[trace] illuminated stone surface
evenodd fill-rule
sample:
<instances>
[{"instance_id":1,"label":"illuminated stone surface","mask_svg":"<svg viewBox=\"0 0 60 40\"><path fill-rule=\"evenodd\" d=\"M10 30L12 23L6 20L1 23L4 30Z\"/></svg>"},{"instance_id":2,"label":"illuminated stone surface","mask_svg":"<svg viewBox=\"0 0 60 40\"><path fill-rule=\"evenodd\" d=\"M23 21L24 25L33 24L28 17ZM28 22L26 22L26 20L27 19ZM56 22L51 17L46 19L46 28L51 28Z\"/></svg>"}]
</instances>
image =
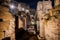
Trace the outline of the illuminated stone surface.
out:
<instances>
[{"instance_id":1,"label":"illuminated stone surface","mask_svg":"<svg viewBox=\"0 0 60 40\"><path fill-rule=\"evenodd\" d=\"M52 9L51 1L45 1L43 2L39 1L37 7L37 15L39 19L39 23L40 27L39 25L40 29L40 35L41 39L44 39L45 37L45 24L44 26L45 22L43 19L43 16L48 13L49 13L49 9Z\"/></svg>"},{"instance_id":2,"label":"illuminated stone surface","mask_svg":"<svg viewBox=\"0 0 60 40\"><path fill-rule=\"evenodd\" d=\"M4 38L5 37L11 37L11 39L15 39L12 37L16 37L14 36L15 32L15 26L14 21L15 21L13 17L9 12L8 8L4 7L5 6L0 6L0 18L4 20L1 22L0 23L0 40ZM4 32L5 30L5 34Z\"/></svg>"}]
</instances>

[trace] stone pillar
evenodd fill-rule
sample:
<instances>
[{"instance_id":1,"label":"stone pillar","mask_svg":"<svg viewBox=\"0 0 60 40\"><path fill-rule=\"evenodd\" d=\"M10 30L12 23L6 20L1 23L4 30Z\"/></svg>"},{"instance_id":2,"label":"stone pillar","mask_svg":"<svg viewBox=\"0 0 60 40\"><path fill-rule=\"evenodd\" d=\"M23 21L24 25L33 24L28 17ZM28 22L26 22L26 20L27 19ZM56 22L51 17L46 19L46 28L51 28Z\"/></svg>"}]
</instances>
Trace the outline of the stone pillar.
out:
<instances>
[{"instance_id":1,"label":"stone pillar","mask_svg":"<svg viewBox=\"0 0 60 40\"><path fill-rule=\"evenodd\" d=\"M42 20L41 20L43 16L42 6L42 2L38 2L37 9L37 16L39 20L39 22L40 34L39 33L40 37L44 38L44 26ZM39 39L40 39L40 38L39 37Z\"/></svg>"},{"instance_id":2,"label":"stone pillar","mask_svg":"<svg viewBox=\"0 0 60 40\"><path fill-rule=\"evenodd\" d=\"M19 30L21 28L23 28L23 22L19 17L18 19L19 23L18 21L19 27L18 25Z\"/></svg>"}]
</instances>

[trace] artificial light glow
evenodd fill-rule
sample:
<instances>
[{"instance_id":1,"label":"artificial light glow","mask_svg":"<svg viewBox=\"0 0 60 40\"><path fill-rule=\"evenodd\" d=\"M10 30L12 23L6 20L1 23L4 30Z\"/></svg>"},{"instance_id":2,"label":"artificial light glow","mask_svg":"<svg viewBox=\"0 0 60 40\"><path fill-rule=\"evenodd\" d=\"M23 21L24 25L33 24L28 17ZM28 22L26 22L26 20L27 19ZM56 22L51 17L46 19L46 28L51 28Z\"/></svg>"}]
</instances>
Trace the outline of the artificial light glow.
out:
<instances>
[{"instance_id":1,"label":"artificial light glow","mask_svg":"<svg viewBox=\"0 0 60 40\"><path fill-rule=\"evenodd\" d=\"M10 5L10 8L13 9L16 7L14 5Z\"/></svg>"},{"instance_id":2,"label":"artificial light glow","mask_svg":"<svg viewBox=\"0 0 60 40\"><path fill-rule=\"evenodd\" d=\"M22 11L25 11L24 7L23 9L22 7Z\"/></svg>"},{"instance_id":3,"label":"artificial light glow","mask_svg":"<svg viewBox=\"0 0 60 40\"><path fill-rule=\"evenodd\" d=\"M29 10L26 10L26 13L29 13Z\"/></svg>"}]
</instances>

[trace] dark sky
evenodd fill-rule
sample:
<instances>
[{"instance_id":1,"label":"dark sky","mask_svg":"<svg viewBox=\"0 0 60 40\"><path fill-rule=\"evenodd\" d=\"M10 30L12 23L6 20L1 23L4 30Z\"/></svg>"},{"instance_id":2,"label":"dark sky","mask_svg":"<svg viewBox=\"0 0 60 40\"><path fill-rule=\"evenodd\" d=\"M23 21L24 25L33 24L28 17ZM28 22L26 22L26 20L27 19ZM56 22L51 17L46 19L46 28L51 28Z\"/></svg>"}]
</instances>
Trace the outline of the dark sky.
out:
<instances>
[{"instance_id":1,"label":"dark sky","mask_svg":"<svg viewBox=\"0 0 60 40\"><path fill-rule=\"evenodd\" d=\"M37 3L39 0L16 0L16 1L25 3L29 5L31 6L29 7L36 9L37 5ZM52 4L54 7L54 1L52 0ZM41 1L43 0L40 0Z\"/></svg>"}]
</instances>

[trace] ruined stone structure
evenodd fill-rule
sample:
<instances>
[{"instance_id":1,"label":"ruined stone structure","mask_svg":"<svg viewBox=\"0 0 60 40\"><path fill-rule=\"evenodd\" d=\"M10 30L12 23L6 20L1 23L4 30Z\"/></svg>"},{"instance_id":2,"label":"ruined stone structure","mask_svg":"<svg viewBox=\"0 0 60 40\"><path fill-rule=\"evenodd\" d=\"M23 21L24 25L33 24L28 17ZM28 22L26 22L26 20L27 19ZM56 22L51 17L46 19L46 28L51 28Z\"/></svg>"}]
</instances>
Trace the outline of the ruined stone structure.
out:
<instances>
[{"instance_id":1,"label":"ruined stone structure","mask_svg":"<svg viewBox=\"0 0 60 40\"><path fill-rule=\"evenodd\" d=\"M60 3L59 0L55 0L55 5L54 8L49 8L49 10L48 10L49 12L48 13L44 13L44 15L43 14L39 14L40 13L41 13L39 9L38 14L40 15L38 16L41 21L40 21L40 37L43 37L44 38L45 37L46 40L60 40L60 35L59 34L60 34L60 21L59 20L60 20L60 16L59 16L60 14L59 14L60 13ZM41 8L41 5L40 5L40 7L37 7L37 9ZM49 7L51 7L51 5ZM41 15L43 15L42 17ZM41 1L40 4L41 4ZM48 2L47 2L48 3ZM45 3L44 3L45 4ZM49 3L50 4L50 3ZM38 5L39 6L39 5ZM45 6L46 7L46 6ZM44 12L44 11L43 12Z\"/></svg>"},{"instance_id":2,"label":"ruined stone structure","mask_svg":"<svg viewBox=\"0 0 60 40\"><path fill-rule=\"evenodd\" d=\"M40 27L39 25L40 29L40 34L41 38L43 38L44 40L45 35L45 31L44 20L42 20L44 15L48 13L49 13L49 9L52 9L51 1L50 0L48 1L39 1L37 5L37 14L39 15L37 15L39 19L39 23Z\"/></svg>"},{"instance_id":3,"label":"ruined stone structure","mask_svg":"<svg viewBox=\"0 0 60 40\"><path fill-rule=\"evenodd\" d=\"M26 29L27 27L26 28L27 24L27 12L28 14L30 9L29 5L28 5L24 3L18 3L18 12L19 10L18 14L19 18L18 19L19 23L17 24L19 24L19 28L23 28Z\"/></svg>"},{"instance_id":4,"label":"ruined stone structure","mask_svg":"<svg viewBox=\"0 0 60 40\"><path fill-rule=\"evenodd\" d=\"M0 18L2 21L0 23L0 40L1 40L6 37L10 37L11 39L12 40L14 39L15 40L15 19L10 13L8 8L0 5Z\"/></svg>"},{"instance_id":5,"label":"ruined stone structure","mask_svg":"<svg viewBox=\"0 0 60 40\"><path fill-rule=\"evenodd\" d=\"M41 36L39 38L40 40L43 40L46 39L46 40L60 40L60 14L59 13L60 13L60 0L56 0L54 1L55 2L55 5L53 9L51 4L52 4L50 0L47 1L39 1L37 5L37 18L39 19L37 24L38 24L37 26L38 26L39 29L41 29L39 30L39 35ZM12 14L9 12L9 9L7 7L3 6L0 5L0 40L2 40L3 38L5 38L5 37L10 37L11 38L11 40L15 40L15 17L12 16ZM21 3L21 5L20 4L18 4L19 6L18 5L19 13L18 14L19 17L18 17L18 28L20 29L21 28L27 29L27 25L29 25L31 21L33 23L34 20L32 20L32 16L33 14L30 14L26 12L27 11L29 12L29 10L30 9L29 6L26 7L25 3L24 5L22 5L23 3ZM35 29L32 27L33 30ZM21 10L24 10L24 11L21 11ZM26 8L24 9L24 7ZM25 10L25 9L27 9L27 10ZM31 27L31 26L28 26ZM30 31L31 29L30 30L28 29ZM21 7L21 8L20 8ZM23 7L23 8L22 7ZM20 8L20 9L19 8ZM22 9L21 8L22 8ZM21 10L20 9L21 9ZM31 12L32 13L32 12Z\"/></svg>"},{"instance_id":6,"label":"ruined stone structure","mask_svg":"<svg viewBox=\"0 0 60 40\"><path fill-rule=\"evenodd\" d=\"M60 34L59 36L60 32L60 20L59 22L60 18L60 4L59 0L55 0L55 4L54 9L52 9L48 12L50 12L49 15L50 15L49 20L47 20L45 25L47 26L45 26L46 32L47 36L46 34L46 40L60 40Z\"/></svg>"}]
</instances>

